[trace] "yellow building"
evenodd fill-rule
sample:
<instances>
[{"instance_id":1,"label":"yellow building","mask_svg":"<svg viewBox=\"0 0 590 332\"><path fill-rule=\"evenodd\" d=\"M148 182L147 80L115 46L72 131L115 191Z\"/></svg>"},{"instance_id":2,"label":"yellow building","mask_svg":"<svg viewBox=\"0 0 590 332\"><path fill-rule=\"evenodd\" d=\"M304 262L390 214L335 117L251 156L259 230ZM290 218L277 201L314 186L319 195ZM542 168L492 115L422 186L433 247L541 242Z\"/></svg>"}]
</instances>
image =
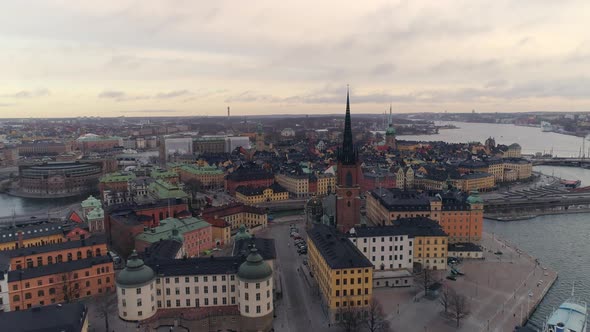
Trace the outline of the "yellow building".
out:
<instances>
[{"instance_id":1,"label":"yellow building","mask_svg":"<svg viewBox=\"0 0 590 332\"><path fill-rule=\"evenodd\" d=\"M372 299L373 271L373 265L348 239L337 233L335 229L324 225L316 225L309 232L308 255L309 267L314 279L318 284L323 304L328 310L330 322L335 323L342 321L347 315L367 312Z\"/></svg>"},{"instance_id":2,"label":"yellow building","mask_svg":"<svg viewBox=\"0 0 590 332\"><path fill-rule=\"evenodd\" d=\"M255 228L266 228L268 220L267 215L264 209L240 203L233 203L231 204L207 208L203 210L201 215L203 219L213 218L214 219L222 219L231 225L231 231L234 231L238 229L240 225L245 225L248 229Z\"/></svg>"},{"instance_id":3,"label":"yellow building","mask_svg":"<svg viewBox=\"0 0 590 332\"><path fill-rule=\"evenodd\" d=\"M413 244L413 262L421 264L423 268L433 270L445 270L447 266L448 248L448 237L441 227L436 221L426 218L413 218L409 219L402 219L394 221L394 225L402 227L409 237L414 239Z\"/></svg>"},{"instance_id":4,"label":"yellow building","mask_svg":"<svg viewBox=\"0 0 590 332\"><path fill-rule=\"evenodd\" d=\"M320 196L324 196L331 192L335 192L336 181L336 177L331 174L321 174L317 176L317 186L316 195Z\"/></svg>"},{"instance_id":5,"label":"yellow building","mask_svg":"<svg viewBox=\"0 0 590 332\"><path fill-rule=\"evenodd\" d=\"M521 158L522 156L521 151L521 147L519 144L515 143L514 143L507 147L509 148L504 152L502 156L505 158Z\"/></svg>"},{"instance_id":6,"label":"yellow building","mask_svg":"<svg viewBox=\"0 0 590 332\"><path fill-rule=\"evenodd\" d=\"M59 225L50 224L48 225L38 225L14 228L0 231L0 250L10 250L28 247L43 246L41 245L60 243L65 240L63 227Z\"/></svg>"},{"instance_id":7,"label":"yellow building","mask_svg":"<svg viewBox=\"0 0 590 332\"><path fill-rule=\"evenodd\" d=\"M275 181L283 187L296 198L300 198L307 197L309 193L309 176L307 175L276 174L275 177Z\"/></svg>"},{"instance_id":8,"label":"yellow building","mask_svg":"<svg viewBox=\"0 0 590 332\"><path fill-rule=\"evenodd\" d=\"M529 179L532 175L532 163L526 160L518 158L513 158L511 159L505 159L503 165L506 170L512 170L516 172L516 177L518 180ZM509 181L506 178L505 181Z\"/></svg>"},{"instance_id":9,"label":"yellow building","mask_svg":"<svg viewBox=\"0 0 590 332\"><path fill-rule=\"evenodd\" d=\"M288 200L289 198L289 194L287 190L278 184L274 184L269 187L265 188L260 188L249 186L240 186L236 188L235 198L244 203L251 204L261 203L266 202Z\"/></svg>"},{"instance_id":10,"label":"yellow building","mask_svg":"<svg viewBox=\"0 0 590 332\"><path fill-rule=\"evenodd\" d=\"M469 192L473 190L486 191L492 190L495 185L495 175L488 173L472 173L462 175L456 182L457 188L465 192Z\"/></svg>"},{"instance_id":11,"label":"yellow building","mask_svg":"<svg viewBox=\"0 0 590 332\"><path fill-rule=\"evenodd\" d=\"M184 183L191 180L195 180L199 181L204 188L220 188L224 187L225 175L223 171L214 166L207 166L201 167L194 165L190 164L186 164L175 168L179 174L180 180Z\"/></svg>"},{"instance_id":12,"label":"yellow building","mask_svg":"<svg viewBox=\"0 0 590 332\"><path fill-rule=\"evenodd\" d=\"M487 172L494 175L495 181L496 183L505 181L504 180L504 170L505 168L503 162L499 161L495 161L493 162L489 162Z\"/></svg>"}]
</instances>

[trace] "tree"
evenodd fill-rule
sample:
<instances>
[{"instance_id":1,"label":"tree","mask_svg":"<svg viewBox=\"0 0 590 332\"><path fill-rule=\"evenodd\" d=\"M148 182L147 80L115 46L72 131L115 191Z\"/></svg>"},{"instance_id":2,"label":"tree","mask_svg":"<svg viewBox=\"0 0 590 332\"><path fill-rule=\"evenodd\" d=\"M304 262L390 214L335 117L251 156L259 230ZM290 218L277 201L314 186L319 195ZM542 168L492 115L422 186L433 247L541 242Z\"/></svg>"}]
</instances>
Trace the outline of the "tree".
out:
<instances>
[{"instance_id":1,"label":"tree","mask_svg":"<svg viewBox=\"0 0 590 332\"><path fill-rule=\"evenodd\" d=\"M192 178L190 179L189 179L184 183L184 187L189 194L190 194L193 199L197 196L198 192L202 190L202 184L199 180Z\"/></svg>"},{"instance_id":2,"label":"tree","mask_svg":"<svg viewBox=\"0 0 590 332\"><path fill-rule=\"evenodd\" d=\"M389 321L387 321L381 305L377 300L373 299L368 307L368 311L367 315L363 321L363 324L369 332L386 332L390 331Z\"/></svg>"},{"instance_id":3,"label":"tree","mask_svg":"<svg viewBox=\"0 0 590 332\"><path fill-rule=\"evenodd\" d=\"M439 303L443 306L445 314L448 314L448 310L450 306L451 302L451 300L455 294L455 291L451 288L447 286L444 286L440 294L439 299Z\"/></svg>"},{"instance_id":4,"label":"tree","mask_svg":"<svg viewBox=\"0 0 590 332\"><path fill-rule=\"evenodd\" d=\"M454 292L450 298L450 306L452 316L456 321L456 326L459 327L460 325L460 321L469 314L469 307L467 299L464 295Z\"/></svg>"},{"instance_id":5,"label":"tree","mask_svg":"<svg viewBox=\"0 0 590 332\"><path fill-rule=\"evenodd\" d=\"M68 272L65 272L58 276L58 278L61 278L62 284L58 290L57 299L63 302L67 303L71 303L77 300L80 296L82 288L78 279L77 273L72 271Z\"/></svg>"},{"instance_id":6,"label":"tree","mask_svg":"<svg viewBox=\"0 0 590 332\"><path fill-rule=\"evenodd\" d=\"M429 287L431 286L433 282L433 278L432 271L424 268L421 272L416 275L415 280L418 285L424 290L426 296L428 293Z\"/></svg>"},{"instance_id":7,"label":"tree","mask_svg":"<svg viewBox=\"0 0 590 332\"><path fill-rule=\"evenodd\" d=\"M117 299L114 291L109 289L101 293L94 297L94 300L96 307L97 312L99 317L104 318L105 327L105 331L109 332L109 316L114 312L117 307Z\"/></svg>"},{"instance_id":8,"label":"tree","mask_svg":"<svg viewBox=\"0 0 590 332\"><path fill-rule=\"evenodd\" d=\"M340 309L339 312L340 315L339 326L342 327L345 332L354 332L358 331L361 325L362 321L362 313L359 309L352 306L348 306Z\"/></svg>"}]
</instances>

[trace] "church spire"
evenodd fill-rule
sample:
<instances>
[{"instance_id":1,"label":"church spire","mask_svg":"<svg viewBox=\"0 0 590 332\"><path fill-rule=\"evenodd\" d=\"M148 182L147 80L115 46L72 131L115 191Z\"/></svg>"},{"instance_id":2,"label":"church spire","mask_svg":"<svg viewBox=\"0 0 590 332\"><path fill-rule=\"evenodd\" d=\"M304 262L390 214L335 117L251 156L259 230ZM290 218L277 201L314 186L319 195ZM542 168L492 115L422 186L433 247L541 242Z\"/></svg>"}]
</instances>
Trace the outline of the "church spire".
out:
<instances>
[{"instance_id":1,"label":"church spire","mask_svg":"<svg viewBox=\"0 0 590 332\"><path fill-rule=\"evenodd\" d=\"M351 123L350 108L349 91L347 86L346 114L345 117L345 126L343 136L343 143L341 151L339 158L341 163L344 164L351 165L356 163L356 154L354 150L353 139L352 134Z\"/></svg>"}]
</instances>

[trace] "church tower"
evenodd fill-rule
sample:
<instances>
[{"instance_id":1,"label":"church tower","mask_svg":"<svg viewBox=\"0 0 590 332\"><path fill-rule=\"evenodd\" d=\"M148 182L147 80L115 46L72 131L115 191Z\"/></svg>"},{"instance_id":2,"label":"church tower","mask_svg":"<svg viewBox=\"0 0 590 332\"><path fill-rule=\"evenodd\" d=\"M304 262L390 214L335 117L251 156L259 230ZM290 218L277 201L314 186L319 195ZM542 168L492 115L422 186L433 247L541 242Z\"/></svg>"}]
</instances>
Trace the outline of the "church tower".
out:
<instances>
[{"instance_id":1,"label":"church tower","mask_svg":"<svg viewBox=\"0 0 590 332\"><path fill-rule=\"evenodd\" d=\"M264 137L263 128L261 123L258 123L257 128L256 136L255 137L256 147L256 151L264 151L265 149L265 144Z\"/></svg>"},{"instance_id":2,"label":"church tower","mask_svg":"<svg viewBox=\"0 0 590 332\"><path fill-rule=\"evenodd\" d=\"M346 232L353 227L360 224L360 210L361 204L359 180L361 175L360 168L360 162L358 158L358 153L353 143L350 111L349 92L347 92L345 123L342 146L338 151L336 195L336 227L341 232Z\"/></svg>"},{"instance_id":3,"label":"church tower","mask_svg":"<svg viewBox=\"0 0 590 332\"><path fill-rule=\"evenodd\" d=\"M392 114L392 108L390 104L389 125L386 131L385 145L389 148L394 150L397 148L396 139L395 134L396 136L395 128L393 127Z\"/></svg>"}]
</instances>

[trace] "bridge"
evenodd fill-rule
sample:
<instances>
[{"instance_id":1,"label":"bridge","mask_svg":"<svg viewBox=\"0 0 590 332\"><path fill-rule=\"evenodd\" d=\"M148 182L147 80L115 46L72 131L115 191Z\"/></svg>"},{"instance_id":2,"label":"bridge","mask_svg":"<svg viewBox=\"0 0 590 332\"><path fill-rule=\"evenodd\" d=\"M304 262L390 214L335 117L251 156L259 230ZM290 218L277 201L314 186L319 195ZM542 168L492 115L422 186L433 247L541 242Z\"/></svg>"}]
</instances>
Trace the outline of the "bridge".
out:
<instances>
[{"instance_id":1,"label":"bridge","mask_svg":"<svg viewBox=\"0 0 590 332\"><path fill-rule=\"evenodd\" d=\"M557 166L577 167L590 168L590 158L560 158L557 157L553 158L534 158L530 160L534 166L540 165Z\"/></svg>"}]
</instances>

